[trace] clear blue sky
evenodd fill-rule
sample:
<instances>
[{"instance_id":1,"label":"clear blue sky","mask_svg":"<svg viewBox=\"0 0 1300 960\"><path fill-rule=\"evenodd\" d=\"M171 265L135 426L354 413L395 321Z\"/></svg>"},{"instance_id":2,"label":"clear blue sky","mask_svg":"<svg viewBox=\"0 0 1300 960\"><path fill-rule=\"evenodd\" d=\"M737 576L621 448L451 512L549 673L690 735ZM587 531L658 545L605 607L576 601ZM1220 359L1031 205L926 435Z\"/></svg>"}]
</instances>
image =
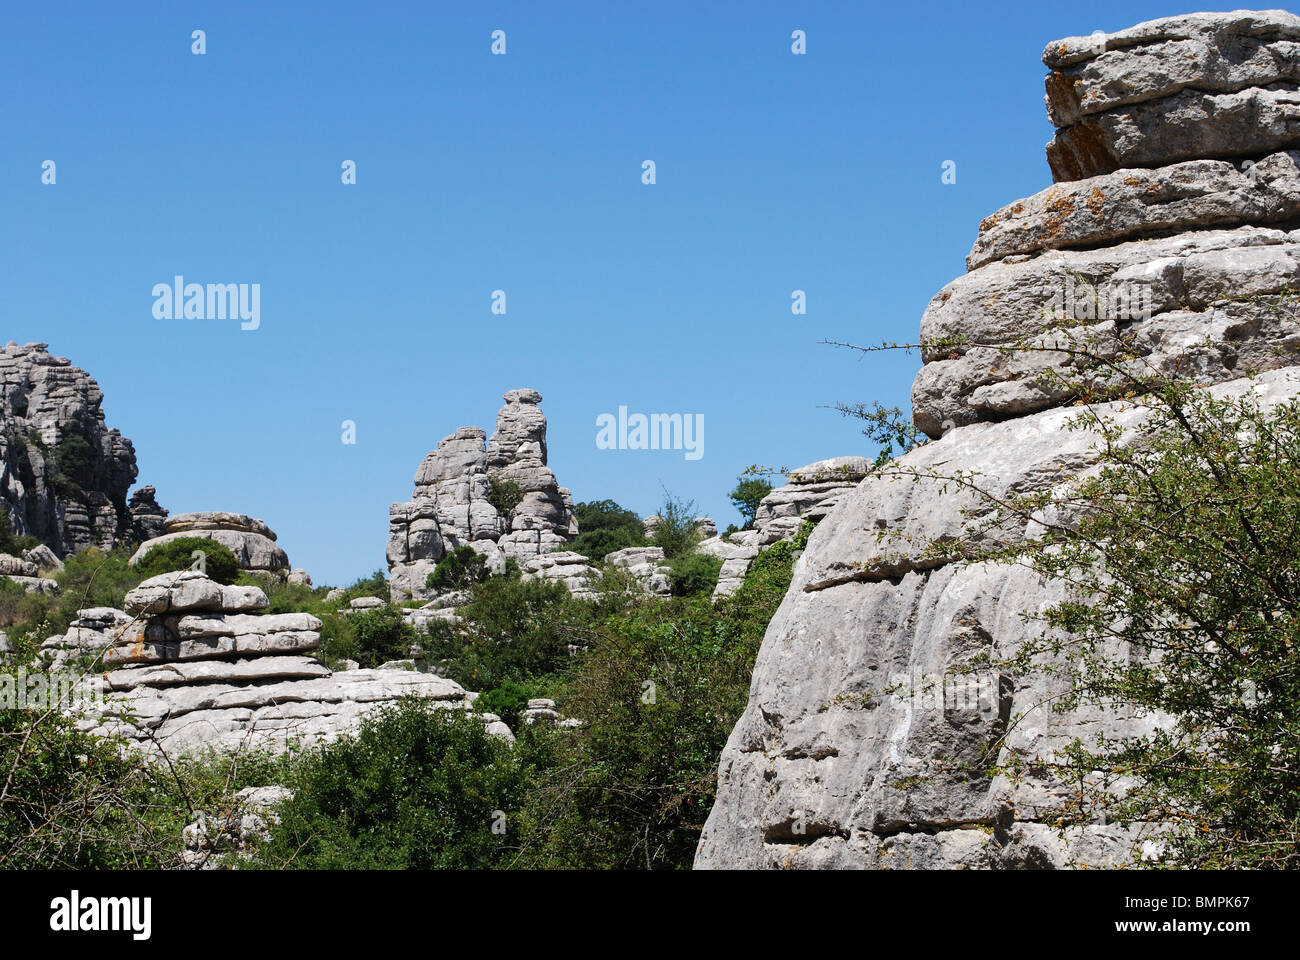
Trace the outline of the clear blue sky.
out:
<instances>
[{"instance_id":1,"label":"clear blue sky","mask_svg":"<svg viewBox=\"0 0 1300 960\"><path fill-rule=\"evenodd\" d=\"M172 512L224 508L264 517L292 558L320 583L342 583L383 566L388 503L410 497L414 471L427 451L461 424L491 428L505 390L529 385L544 394L552 469L578 500L612 498L644 515L656 510L664 488L695 501L722 526L737 518L725 495L749 463L794 466L833 455L873 453L855 424L820 405L871 399L906 406L916 355L858 356L817 342L912 340L928 298L959 273L983 215L1049 185L1040 52L1049 40L1191 10L1177 3L1017 4L725 3L7 3L0 14L0 341L45 341L101 382L108 422L135 441L141 477ZM179 273L191 281L261 283L261 329L243 332L236 321L154 319L152 286ZM595 418L618 409L704 415L704 457L688 462L682 452L597 450ZM807 291L807 315L791 315L792 290ZM792 30L807 31L807 55L790 53ZM492 290L506 290L507 315L490 313ZM507 55L489 53L494 29L506 30ZM357 445L340 443L342 420L357 422ZM342 161L357 162L357 185L340 184ZM191 54L192 30L206 30L206 55ZM57 162L57 184L41 184L42 161ZM942 161L957 162L957 184L941 184ZM657 184L640 183L644 159L656 161Z\"/></svg>"}]
</instances>

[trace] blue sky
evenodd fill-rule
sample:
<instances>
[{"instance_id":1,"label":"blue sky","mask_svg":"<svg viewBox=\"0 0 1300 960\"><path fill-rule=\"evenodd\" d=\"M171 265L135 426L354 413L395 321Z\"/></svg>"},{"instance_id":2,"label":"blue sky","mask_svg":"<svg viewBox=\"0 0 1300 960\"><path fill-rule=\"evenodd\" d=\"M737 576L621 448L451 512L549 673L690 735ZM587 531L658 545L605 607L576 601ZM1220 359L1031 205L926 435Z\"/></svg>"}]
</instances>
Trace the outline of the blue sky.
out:
<instances>
[{"instance_id":1,"label":"blue sky","mask_svg":"<svg viewBox=\"0 0 1300 960\"><path fill-rule=\"evenodd\" d=\"M1191 10L1171 3L1041 4L697 3L222 3L7 4L0 13L0 268L2 340L43 341L99 379L108 421L136 443L141 479L172 512L226 508L266 519L291 557L320 583L344 583L383 566L388 503L408 498L422 456L459 425L492 427L505 390L530 385L545 396L551 467L578 500L611 498L643 515L655 512L665 487L725 524L737 518L725 495L749 463L794 467L829 456L873 453L856 425L823 405L862 399L906 406L916 355L859 357L818 341L914 340L927 300L960 272L982 216L1049 185L1040 54L1047 41ZM247 332L234 320L156 320L151 289L180 273L187 281L261 284L261 327ZM595 418L625 405L630 412L702 414L705 455L689 462L682 451L597 450ZM791 315L791 292L806 290L807 315ZM806 31L807 55L791 54L792 30ZM342 161L356 162L357 184L340 183ZM507 55L490 54L495 29L505 30ZM356 421L356 445L341 443L343 420ZM192 54L192 30L205 30L207 53ZM56 161L57 183L41 184L43 161ZM506 315L490 312L495 289L506 291ZM941 183L943 161L956 162L957 184ZM656 162L656 184L640 182L645 159Z\"/></svg>"}]
</instances>

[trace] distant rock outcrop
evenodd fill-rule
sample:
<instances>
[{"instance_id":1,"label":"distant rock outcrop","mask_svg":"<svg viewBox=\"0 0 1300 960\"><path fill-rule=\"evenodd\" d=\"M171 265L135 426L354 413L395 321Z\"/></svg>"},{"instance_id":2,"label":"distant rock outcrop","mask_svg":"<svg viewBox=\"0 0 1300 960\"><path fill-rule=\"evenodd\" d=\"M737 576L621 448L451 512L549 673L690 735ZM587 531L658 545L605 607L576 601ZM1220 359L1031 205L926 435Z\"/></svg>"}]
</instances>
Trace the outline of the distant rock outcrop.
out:
<instances>
[{"instance_id":1,"label":"distant rock outcrop","mask_svg":"<svg viewBox=\"0 0 1300 960\"><path fill-rule=\"evenodd\" d=\"M1014 754L1049 760L1077 737L1141 735L1156 721L1113 710L1051 711L1068 675L1009 676L979 668L1008 658L1038 627L1022 616L1057 602L1062 590L1019 564L963 563L929 547L970 538L994 546L1033 535L1031 528L985 530L974 494L928 475L975 474L993 496L1027 495L1081 474L1097 463L1094 437L1067 428L1072 397L1044 374L1063 369L1076 380L1093 372L1069 347L1095 326L1111 343L1118 328L1134 336L1146 367L1189 377L1221 397L1252 391L1266 407L1300 397L1300 232L1297 218L1300 20L1287 12L1239 12L1166 18L1102 37L1063 40L1047 47L1049 111L1060 129L1048 153L1059 185L1002 209L982 222L967 272L934 297L921 320L925 363L913 386L914 421L934 439L851 485L821 491L814 472L765 499L758 540L791 528L814 498L826 516L814 530L760 648L748 705L721 756L717 798L698 847L696 867L959 868L1114 866L1142 855L1136 831L1104 820L1057 828L1057 811L1074 786L1053 780L1046 763L1017 777L971 775ZM1133 437L1142 423L1144 407L1118 402L1100 407ZM999 347L1036 344L1061 349L1028 353ZM1129 376L1110 373L1101 386L1125 387ZM937 681L942 693L926 698L915 691ZM1259 161L1242 172L1238 157Z\"/></svg>"},{"instance_id":2,"label":"distant rock outcrop","mask_svg":"<svg viewBox=\"0 0 1300 960\"><path fill-rule=\"evenodd\" d=\"M306 613L264 614L268 601L260 587L224 586L193 571L180 571L151 578L127 593L123 610L96 608L82 611L66 634L49 638L41 649L52 666L67 666L90 654L107 671L86 680L103 692L104 704L93 713L83 713L82 726L100 735L121 735L145 749L161 748L173 752L213 749L227 751L307 745L355 730L361 718L376 706L407 696L427 698L448 709L471 710L474 696L452 680L404 669L357 669L334 672L310 655L320 646L320 620ZM493 714L481 717L489 732L512 739L511 731Z\"/></svg>"},{"instance_id":3,"label":"distant rock outcrop","mask_svg":"<svg viewBox=\"0 0 1300 960\"><path fill-rule=\"evenodd\" d=\"M132 442L106 425L102 405L104 397L96 381L65 358L52 356L44 343L32 343L22 346L11 342L0 351L0 494L15 534L35 536L61 557L91 546L106 548L131 536L133 520L126 494L138 474Z\"/></svg>"},{"instance_id":4,"label":"distant rock outcrop","mask_svg":"<svg viewBox=\"0 0 1300 960\"><path fill-rule=\"evenodd\" d=\"M175 515L163 521L163 533L141 544L129 562L135 565L157 546L179 539L197 537L211 539L230 549L243 569L260 573L278 573L289 570L289 560L286 553L276 542L277 536L264 521L244 515L222 511L201 511Z\"/></svg>"},{"instance_id":5,"label":"distant rock outcrop","mask_svg":"<svg viewBox=\"0 0 1300 960\"><path fill-rule=\"evenodd\" d=\"M445 554L466 544L484 556L491 570L502 570L508 558L522 563L550 553L576 536L578 531L569 491L559 485L547 464L546 419L538 405L543 397L533 389L516 389L504 394L506 405L499 411L496 428L490 440L480 427L462 427L444 439L425 458L416 473L413 500L391 505L387 555L393 599L428 599L433 593L424 582ZM519 499L507 503L508 493ZM547 571L557 564L546 563Z\"/></svg>"}]
</instances>

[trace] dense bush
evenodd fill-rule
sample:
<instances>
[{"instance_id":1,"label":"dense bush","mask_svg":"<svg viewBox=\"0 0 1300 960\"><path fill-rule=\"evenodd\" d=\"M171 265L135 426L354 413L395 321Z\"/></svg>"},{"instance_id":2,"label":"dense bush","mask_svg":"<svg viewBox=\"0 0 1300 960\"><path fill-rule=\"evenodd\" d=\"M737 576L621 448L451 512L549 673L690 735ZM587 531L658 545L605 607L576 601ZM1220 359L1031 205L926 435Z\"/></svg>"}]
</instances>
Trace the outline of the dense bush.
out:
<instances>
[{"instance_id":1,"label":"dense bush","mask_svg":"<svg viewBox=\"0 0 1300 960\"><path fill-rule=\"evenodd\" d=\"M333 637L328 652L339 659L356 660L362 667L373 668L390 661L408 659L418 638L414 629L404 621L400 607L385 606L350 614L345 618L350 629L340 632Z\"/></svg>"},{"instance_id":2,"label":"dense bush","mask_svg":"<svg viewBox=\"0 0 1300 960\"><path fill-rule=\"evenodd\" d=\"M570 645L585 642L594 614L590 605L574 600L563 584L537 579L492 578L475 586L468 602L457 609L465 624L458 630L435 620L427 639L421 640L428 658L438 664L438 672L473 690L490 690L512 680L522 682L552 673L568 663Z\"/></svg>"},{"instance_id":3,"label":"dense bush","mask_svg":"<svg viewBox=\"0 0 1300 960\"><path fill-rule=\"evenodd\" d=\"M524 497L524 492L521 486L513 479L489 474L488 478L489 486L488 500L503 518L508 516L522 501Z\"/></svg>"},{"instance_id":4,"label":"dense bush","mask_svg":"<svg viewBox=\"0 0 1300 960\"><path fill-rule=\"evenodd\" d=\"M533 686L506 679L497 687L482 693L475 701L474 708L477 712L494 714L500 717L509 727L515 728L520 720L520 716L527 706L528 701L536 695Z\"/></svg>"},{"instance_id":5,"label":"dense bush","mask_svg":"<svg viewBox=\"0 0 1300 960\"><path fill-rule=\"evenodd\" d=\"M280 807L280 823L273 827L271 839L258 850L261 862L267 866L304 869L459 869L492 867L503 862L516 842L516 818L529 789L530 771L508 744L485 733L480 721L426 701L405 700L367 716L357 736L342 738L303 758L289 784L296 795Z\"/></svg>"},{"instance_id":6,"label":"dense bush","mask_svg":"<svg viewBox=\"0 0 1300 960\"><path fill-rule=\"evenodd\" d=\"M679 597L706 596L711 594L716 585L722 564L722 559L705 553L691 552L668 560L673 595Z\"/></svg>"},{"instance_id":7,"label":"dense bush","mask_svg":"<svg viewBox=\"0 0 1300 960\"><path fill-rule=\"evenodd\" d=\"M12 522L7 509L0 503L0 553L16 556L20 556L26 551L42 543L38 538L31 536L16 536L13 531Z\"/></svg>"},{"instance_id":8,"label":"dense bush","mask_svg":"<svg viewBox=\"0 0 1300 960\"><path fill-rule=\"evenodd\" d=\"M461 546L444 556L426 578L425 586L430 589L441 591L464 589L487 579L492 574L483 556L470 546Z\"/></svg>"},{"instance_id":9,"label":"dense bush","mask_svg":"<svg viewBox=\"0 0 1300 960\"><path fill-rule=\"evenodd\" d=\"M600 501L580 502L574 506L574 514L579 526L579 535L565 547L582 554L595 561L601 561L608 553L634 546L643 546L645 542L643 521L632 511L623 508L615 502L609 499Z\"/></svg>"},{"instance_id":10,"label":"dense bush","mask_svg":"<svg viewBox=\"0 0 1300 960\"><path fill-rule=\"evenodd\" d=\"M222 584L233 584L240 575L241 567L233 552L222 544L209 538L196 536L192 537L181 537L155 546L136 564L142 579L173 571L191 569L198 562L195 553L202 552L202 569L208 577Z\"/></svg>"}]
</instances>

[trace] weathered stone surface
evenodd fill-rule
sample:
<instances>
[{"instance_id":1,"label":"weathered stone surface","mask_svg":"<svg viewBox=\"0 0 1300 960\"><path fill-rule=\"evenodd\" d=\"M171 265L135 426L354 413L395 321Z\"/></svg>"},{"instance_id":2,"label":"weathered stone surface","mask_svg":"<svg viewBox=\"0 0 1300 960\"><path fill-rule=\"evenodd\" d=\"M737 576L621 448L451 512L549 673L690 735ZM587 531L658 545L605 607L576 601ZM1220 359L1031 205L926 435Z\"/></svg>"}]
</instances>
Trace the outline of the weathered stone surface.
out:
<instances>
[{"instance_id":1,"label":"weathered stone surface","mask_svg":"<svg viewBox=\"0 0 1300 960\"><path fill-rule=\"evenodd\" d=\"M39 569L36 563L22 558L7 554L0 554L0 576L19 577L34 577L38 575Z\"/></svg>"},{"instance_id":2,"label":"weathered stone surface","mask_svg":"<svg viewBox=\"0 0 1300 960\"><path fill-rule=\"evenodd\" d=\"M953 281L931 300L921 322L924 361L912 389L914 423L933 438L955 426L1024 415L1069 401L1072 395L1051 372L1077 380L1096 365L1069 350L1106 354L1121 331L1140 355L1142 371L1177 372L1207 384L1292 363L1300 344L1300 303L1291 292L1300 281L1300 234L1253 226L1230 230L1205 230L1150 241L1131 241L1095 250L1050 250L1030 259L993 262ZM1101 371L1097 384L1120 383L1114 371ZM1002 351L1001 344L1040 349ZM971 346L947 345L963 338Z\"/></svg>"},{"instance_id":3,"label":"weathered stone surface","mask_svg":"<svg viewBox=\"0 0 1300 960\"><path fill-rule=\"evenodd\" d=\"M287 575L286 579L287 583L300 585L308 587L312 587L312 580L307 570L299 568L295 568Z\"/></svg>"},{"instance_id":4,"label":"weathered stone surface","mask_svg":"<svg viewBox=\"0 0 1300 960\"><path fill-rule=\"evenodd\" d=\"M1008 256L1035 253L1043 249L1085 248L1206 228L1270 225L1300 220L1300 152L1273 153L1244 170L1229 161L1194 160L1155 169L1132 169L1060 184L1000 209L980 223L980 234L966 262L969 271Z\"/></svg>"},{"instance_id":5,"label":"weathered stone surface","mask_svg":"<svg viewBox=\"0 0 1300 960\"><path fill-rule=\"evenodd\" d=\"M136 688L124 699L110 698L95 732L125 734L147 747L154 739L170 752L206 750L284 749L292 745L307 746L355 730L362 717L377 706L407 696L425 697L451 709L470 710L468 695L456 682L426 674L396 670L352 670L315 678L240 684L219 682Z\"/></svg>"},{"instance_id":6,"label":"weathered stone surface","mask_svg":"<svg viewBox=\"0 0 1300 960\"><path fill-rule=\"evenodd\" d=\"M523 579L539 579L562 583L575 597L586 599L594 597L600 576L587 557L572 551L556 551L524 558L520 563Z\"/></svg>"},{"instance_id":7,"label":"weathered stone surface","mask_svg":"<svg viewBox=\"0 0 1300 960\"><path fill-rule=\"evenodd\" d=\"M1119 33L1058 41L1048 46L1043 60L1053 70L1046 79L1048 115L1059 128L1046 150L1056 181L1078 180L1126 168L1156 167L1194 159L1257 158L1267 153L1300 147L1300 66L1296 16L1283 11L1190 14L1152 21Z\"/></svg>"},{"instance_id":8,"label":"weathered stone surface","mask_svg":"<svg viewBox=\"0 0 1300 960\"><path fill-rule=\"evenodd\" d=\"M1210 92L1225 93L1300 78L1300 18L1282 10L1254 11L1239 10L1229 13L1201 13L1162 18L1109 34L1068 38L1048 44L1042 60L1053 71L1046 80L1048 116L1056 127L1065 127L1088 115L1142 102L1167 97L1189 88Z\"/></svg>"},{"instance_id":9,"label":"weathered stone surface","mask_svg":"<svg viewBox=\"0 0 1300 960\"><path fill-rule=\"evenodd\" d=\"M672 591L671 569L664 564L665 555L663 548L655 546L631 547L608 553L604 559L606 563L626 570L641 583L647 592L660 596L670 595Z\"/></svg>"},{"instance_id":10,"label":"weathered stone surface","mask_svg":"<svg viewBox=\"0 0 1300 960\"><path fill-rule=\"evenodd\" d=\"M220 608L223 600L223 586L197 571L184 570L165 573L146 579L126 594L124 604L127 613L135 615L151 615L190 610L215 610Z\"/></svg>"},{"instance_id":11,"label":"weathered stone surface","mask_svg":"<svg viewBox=\"0 0 1300 960\"><path fill-rule=\"evenodd\" d=\"M23 559L36 565L39 571L57 571L65 568L62 561L46 544L41 544L24 552Z\"/></svg>"},{"instance_id":12,"label":"weathered stone surface","mask_svg":"<svg viewBox=\"0 0 1300 960\"><path fill-rule=\"evenodd\" d=\"M64 358L52 356L44 343L18 344L11 342L0 351L0 508L8 511L15 534L35 536L61 557L90 546L109 547L129 533L131 521L125 495L138 474L132 442L106 426L103 410L103 394L95 380ZM55 492L54 480L60 449L79 445L86 462L76 493L65 496Z\"/></svg>"},{"instance_id":13,"label":"weathered stone surface","mask_svg":"<svg viewBox=\"0 0 1300 960\"><path fill-rule=\"evenodd\" d=\"M139 562L152 550L158 546L182 538L205 538L219 543L231 550L242 569L266 573L284 570L289 567L289 560L284 550L271 539L259 533L228 529L190 529L166 533L142 544L128 561L133 565Z\"/></svg>"},{"instance_id":14,"label":"weathered stone surface","mask_svg":"<svg viewBox=\"0 0 1300 960\"><path fill-rule=\"evenodd\" d=\"M818 525L795 569L792 587L770 624L758 657L749 702L722 755L717 799L698 849L696 867L956 867L1101 865L1132 861L1131 836L1113 824L1096 823L1074 833L1080 842L1069 846L1046 821L1054 805L1072 789L1031 772L1021 779L972 778L962 765L978 765L986 747L1048 757L1078 737L1149 732L1154 720L1092 709L1060 714L1043 706L1069 680L1056 674L1025 679L959 670L1008 655L1042 627L1021 617L1050 605L1059 594L1021 565L960 564L927 555L925 545L971 532L979 521L963 513L975 496L905 475L908 470L975 471L991 493L1025 492L1080 475L1095 463L1091 436L1065 430L1070 411L1053 410L1003 423L965 426L902 457L901 468L869 476ZM1266 406L1300 396L1300 370L1291 368L1212 387L1219 396L1255 389ZM1140 407L1115 405L1108 408L1132 439L1144 416ZM966 687L943 696L923 695L927 678L964 677ZM987 532L983 542L998 543L1035 534L1032 525ZM1025 714L1008 732L1008 717Z\"/></svg>"},{"instance_id":15,"label":"weathered stone surface","mask_svg":"<svg viewBox=\"0 0 1300 960\"><path fill-rule=\"evenodd\" d=\"M140 687L160 687L191 683L222 682L227 683L328 677L332 672L318 661L306 656L268 656L230 662L207 660L181 662L135 667L127 667L109 672L105 678L108 688L113 691L131 690Z\"/></svg>"},{"instance_id":16,"label":"weathered stone surface","mask_svg":"<svg viewBox=\"0 0 1300 960\"><path fill-rule=\"evenodd\" d=\"M155 487L147 485L134 490L127 507L131 517L131 533L134 540L141 543L160 536L166 532L166 519L169 512L157 503Z\"/></svg>"},{"instance_id":17,"label":"weathered stone surface","mask_svg":"<svg viewBox=\"0 0 1300 960\"><path fill-rule=\"evenodd\" d=\"M276 535L264 521L246 515L224 511L198 511L174 515L165 521L165 533L186 533L190 532L222 530L255 534L273 541L277 539Z\"/></svg>"},{"instance_id":18,"label":"weathered stone surface","mask_svg":"<svg viewBox=\"0 0 1300 960\"><path fill-rule=\"evenodd\" d=\"M1187 89L1170 97L1088 116L1057 133L1047 146L1048 161L1056 181L1075 180L1134 167L1155 167L1198 158L1220 159L1257 157L1267 153L1300 147L1300 84L1290 81L1228 93L1208 93Z\"/></svg>"}]
</instances>

